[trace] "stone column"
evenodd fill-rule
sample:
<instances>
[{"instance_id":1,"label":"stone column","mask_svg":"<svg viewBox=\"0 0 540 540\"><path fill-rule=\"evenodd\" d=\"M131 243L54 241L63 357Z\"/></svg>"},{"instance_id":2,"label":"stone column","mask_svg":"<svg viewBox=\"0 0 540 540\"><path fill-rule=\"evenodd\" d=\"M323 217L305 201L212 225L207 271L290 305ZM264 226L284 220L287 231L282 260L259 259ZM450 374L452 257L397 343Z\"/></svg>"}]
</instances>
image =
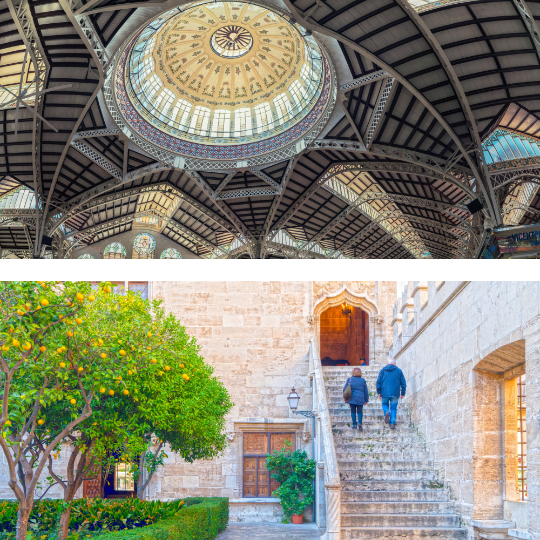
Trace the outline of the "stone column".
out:
<instances>
[{"instance_id":1,"label":"stone column","mask_svg":"<svg viewBox=\"0 0 540 540\"><path fill-rule=\"evenodd\" d=\"M332 484L325 484L326 492L326 540L340 540L340 525L341 527L340 519L341 489L339 484L336 485Z\"/></svg>"}]
</instances>

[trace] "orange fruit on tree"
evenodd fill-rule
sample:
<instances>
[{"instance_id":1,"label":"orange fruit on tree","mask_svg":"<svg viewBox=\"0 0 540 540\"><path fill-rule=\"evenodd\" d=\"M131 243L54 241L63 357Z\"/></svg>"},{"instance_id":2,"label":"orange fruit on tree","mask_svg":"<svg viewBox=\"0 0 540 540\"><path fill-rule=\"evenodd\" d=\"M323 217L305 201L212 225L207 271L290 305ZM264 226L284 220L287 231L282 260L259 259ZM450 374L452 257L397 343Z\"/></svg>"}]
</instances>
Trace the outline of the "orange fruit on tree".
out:
<instances>
[{"instance_id":1,"label":"orange fruit on tree","mask_svg":"<svg viewBox=\"0 0 540 540\"><path fill-rule=\"evenodd\" d=\"M83 321L80 317L76 319L76 323L78 324L82 324Z\"/></svg>"},{"instance_id":2,"label":"orange fruit on tree","mask_svg":"<svg viewBox=\"0 0 540 540\"><path fill-rule=\"evenodd\" d=\"M74 405L76 404L76 401L73 397L70 401L71 404Z\"/></svg>"},{"instance_id":3,"label":"orange fruit on tree","mask_svg":"<svg viewBox=\"0 0 540 540\"><path fill-rule=\"evenodd\" d=\"M5 425L7 426L11 426L11 422L10 420L6 420Z\"/></svg>"},{"instance_id":4,"label":"orange fruit on tree","mask_svg":"<svg viewBox=\"0 0 540 540\"><path fill-rule=\"evenodd\" d=\"M104 353L102 353L101 356L102 359L106 359L107 355Z\"/></svg>"},{"instance_id":5,"label":"orange fruit on tree","mask_svg":"<svg viewBox=\"0 0 540 540\"><path fill-rule=\"evenodd\" d=\"M15 348L16 347L20 346L20 342L16 339L14 339L12 340L12 344Z\"/></svg>"},{"instance_id":6,"label":"orange fruit on tree","mask_svg":"<svg viewBox=\"0 0 540 540\"><path fill-rule=\"evenodd\" d=\"M9 351L9 346L7 345L3 345L2 348L2 350L6 352Z\"/></svg>"},{"instance_id":7,"label":"orange fruit on tree","mask_svg":"<svg viewBox=\"0 0 540 540\"><path fill-rule=\"evenodd\" d=\"M124 389L123 392L125 395L129 395L129 391L126 389Z\"/></svg>"},{"instance_id":8,"label":"orange fruit on tree","mask_svg":"<svg viewBox=\"0 0 540 540\"><path fill-rule=\"evenodd\" d=\"M63 353L64 352L67 350L66 347L67 346L62 346L61 348Z\"/></svg>"},{"instance_id":9,"label":"orange fruit on tree","mask_svg":"<svg viewBox=\"0 0 540 540\"><path fill-rule=\"evenodd\" d=\"M41 352L45 352L46 351L46 347L42 345L41 347L40 345L40 350Z\"/></svg>"},{"instance_id":10,"label":"orange fruit on tree","mask_svg":"<svg viewBox=\"0 0 540 540\"><path fill-rule=\"evenodd\" d=\"M103 341L100 337L98 340L99 345L103 345L104 342Z\"/></svg>"},{"instance_id":11,"label":"orange fruit on tree","mask_svg":"<svg viewBox=\"0 0 540 540\"><path fill-rule=\"evenodd\" d=\"M57 351L58 354L62 354L63 351L62 348L58 348Z\"/></svg>"},{"instance_id":12,"label":"orange fruit on tree","mask_svg":"<svg viewBox=\"0 0 540 540\"><path fill-rule=\"evenodd\" d=\"M95 296L93 295L89 295L88 300L92 302L93 301L95 300Z\"/></svg>"},{"instance_id":13,"label":"orange fruit on tree","mask_svg":"<svg viewBox=\"0 0 540 540\"><path fill-rule=\"evenodd\" d=\"M155 358L152 358L151 361L151 363L155 364L157 361Z\"/></svg>"},{"instance_id":14,"label":"orange fruit on tree","mask_svg":"<svg viewBox=\"0 0 540 540\"><path fill-rule=\"evenodd\" d=\"M37 423L39 424L37 425L42 425L46 422L42 419L39 419Z\"/></svg>"},{"instance_id":15,"label":"orange fruit on tree","mask_svg":"<svg viewBox=\"0 0 540 540\"><path fill-rule=\"evenodd\" d=\"M23 350L27 351L31 349L31 344L27 342L22 346Z\"/></svg>"},{"instance_id":16,"label":"orange fruit on tree","mask_svg":"<svg viewBox=\"0 0 540 540\"><path fill-rule=\"evenodd\" d=\"M100 388L100 393L103 393L107 390L103 387Z\"/></svg>"},{"instance_id":17,"label":"orange fruit on tree","mask_svg":"<svg viewBox=\"0 0 540 540\"><path fill-rule=\"evenodd\" d=\"M72 336L73 338L73 332L69 331L67 332L67 336L71 338Z\"/></svg>"},{"instance_id":18,"label":"orange fruit on tree","mask_svg":"<svg viewBox=\"0 0 540 540\"><path fill-rule=\"evenodd\" d=\"M128 375L132 375L134 373L130 370L128 370Z\"/></svg>"},{"instance_id":19,"label":"orange fruit on tree","mask_svg":"<svg viewBox=\"0 0 540 540\"><path fill-rule=\"evenodd\" d=\"M170 366L166 365L168 366L165 366L165 370L168 371L171 369Z\"/></svg>"},{"instance_id":20,"label":"orange fruit on tree","mask_svg":"<svg viewBox=\"0 0 540 540\"><path fill-rule=\"evenodd\" d=\"M84 295L82 293L78 292L76 295L77 300L80 302L82 302L84 299Z\"/></svg>"},{"instance_id":21,"label":"orange fruit on tree","mask_svg":"<svg viewBox=\"0 0 540 540\"><path fill-rule=\"evenodd\" d=\"M109 395L113 396L114 394L114 390L109 390Z\"/></svg>"},{"instance_id":22,"label":"orange fruit on tree","mask_svg":"<svg viewBox=\"0 0 540 540\"><path fill-rule=\"evenodd\" d=\"M126 351L122 349L122 350L119 351L119 353L121 356L125 356L126 355Z\"/></svg>"},{"instance_id":23,"label":"orange fruit on tree","mask_svg":"<svg viewBox=\"0 0 540 540\"><path fill-rule=\"evenodd\" d=\"M47 307L49 305L49 301L45 298L40 301L42 302L40 302L43 307Z\"/></svg>"},{"instance_id":24,"label":"orange fruit on tree","mask_svg":"<svg viewBox=\"0 0 540 540\"><path fill-rule=\"evenodd\" d=\"M189 380L189 376L187 374L183 374L182 376L184 380L188 381Z\"/></svg>"},{"instance_id":25,"label":"orange fruit on tree","mask_svg":"<svg viewBox=\"0 0 540 540\"><path fill-rule=\"evenodd\" d=\"M20 316L24 315L24 311L23 311L19 309L17 309L17 314Z\"/></svg>"},{"instance_id":26,"label":"orange fruit on tree","mask_svg":"<svg viewBox=\"0 0 540 540\"><path fill-rule=\"evenodd\" d=\"M65 368L66 366L67 365L63 362L62 362L59 364L61 368Z\"/></svg>"},{"instance_id":27,"label":"orange fruit on tree","mask_svg":"<svg viewBox=\"0 0 540 540\"><path fill-rule=\"evenodd\" d=\"M152 337L152 333L150 332L148 332L148 336L149 338Z\"/></svg>"},{"instance_id":28,"label":"orange fruit on tree","mask_svg":"<svg viewBox=\"0 0 540 540\"><path fill-rule=\"evenodd\" d=\"M184 368L184 364L180 364L180 368Z\"/></svg>"},{"instance_id":29,"label":"orange fruit on tree","mask_svg":"<svg viewBox=\"0 0 540 540\"><path fill-rule=\"evenodd\" d=\"M110 286L107 285L103 287L103 291L106 293L110 293L111 291L111 290Z\"/></svg>"},{"instance_id":30,"label":"orange fruit on tree","mask_svg":"<svg viewBox=\"0 0 540 540\"><path fill-rule=\"evenodd\" d=\"M81 366L79 366L78 370L79 372L83 371L84 368Z\"/></svg>"}]
</instances>

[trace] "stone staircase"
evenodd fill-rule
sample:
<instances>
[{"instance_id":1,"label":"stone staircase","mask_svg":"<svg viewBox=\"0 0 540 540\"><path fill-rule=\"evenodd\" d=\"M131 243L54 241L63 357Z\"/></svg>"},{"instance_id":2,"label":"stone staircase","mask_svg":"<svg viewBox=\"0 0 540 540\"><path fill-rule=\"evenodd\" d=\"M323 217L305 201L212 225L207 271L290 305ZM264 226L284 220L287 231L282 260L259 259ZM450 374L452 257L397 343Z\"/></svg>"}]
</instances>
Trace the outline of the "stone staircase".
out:
<instances>
[{"instance_id":1,"label":"stone staircase","mask_svg":"<svg viewBox=\"0 0 540 540\"><path fill-rule=\"evenodd\" d=\"M435 471L424 443L413 427L406 407L400 402L395 430L391 430L384 422L381 405L375 390L379 367L361 367L370 392L370 403L364 407L363 431L353 430L349 406L343 402L342 388L352 371L351 367L323 367L328 402L341 481L341 540L350 540L384 538L405 538L409 540L432 538L443 540L466 540L468 530L462 527L460 518L454 511L454 504Z\"/></svg>"}]
</instances>

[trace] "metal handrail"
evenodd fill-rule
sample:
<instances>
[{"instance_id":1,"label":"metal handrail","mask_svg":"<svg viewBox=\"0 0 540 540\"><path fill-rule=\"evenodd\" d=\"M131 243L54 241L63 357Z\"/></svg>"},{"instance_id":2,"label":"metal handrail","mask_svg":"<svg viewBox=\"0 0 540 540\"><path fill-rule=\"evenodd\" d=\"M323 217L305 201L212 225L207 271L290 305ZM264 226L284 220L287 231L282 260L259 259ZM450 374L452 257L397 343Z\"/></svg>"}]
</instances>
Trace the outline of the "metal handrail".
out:
<instances>
[{"instance_id":1,"label":"metal handrail","mask_svg":"<svg viewBox=\"0 0 540 540\"><path fill-rule=\"evenodd\" d=\"M327 540L340 540L340 527L341 523L340 502L341 485L332 429L332 425L328 405L321 363L316 338L310 339L309 358L310 370L313 374L314 380L314 408L316 408L320 424L320 432L324 450L324 481L326 505L326 528Z\"/></svg>"}]
</instances>

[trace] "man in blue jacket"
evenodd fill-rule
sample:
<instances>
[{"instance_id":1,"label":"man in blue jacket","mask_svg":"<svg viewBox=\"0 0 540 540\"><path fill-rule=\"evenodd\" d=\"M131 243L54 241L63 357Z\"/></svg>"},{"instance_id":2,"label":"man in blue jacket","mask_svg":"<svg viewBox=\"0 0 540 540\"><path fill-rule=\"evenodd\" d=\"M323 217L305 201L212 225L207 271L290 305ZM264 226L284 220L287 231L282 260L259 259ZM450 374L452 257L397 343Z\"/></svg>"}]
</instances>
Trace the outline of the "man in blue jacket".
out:
<instances>
[{"instance_id":1,"label":"man in blue jacket","mask_svg":"<svg viewBox=\"0 0 540 540\"><path fill-rule=\"evenodd\" d=\"M382 406L386 424L390 423L390 429L395 429L395 427L399 397L404 398L406 390L406 382L402 370L396 366L396 359L390 358L387 365L379 373L376 385L376 389L379 397L382 401Z\"/></svg>"}]
</instances>

